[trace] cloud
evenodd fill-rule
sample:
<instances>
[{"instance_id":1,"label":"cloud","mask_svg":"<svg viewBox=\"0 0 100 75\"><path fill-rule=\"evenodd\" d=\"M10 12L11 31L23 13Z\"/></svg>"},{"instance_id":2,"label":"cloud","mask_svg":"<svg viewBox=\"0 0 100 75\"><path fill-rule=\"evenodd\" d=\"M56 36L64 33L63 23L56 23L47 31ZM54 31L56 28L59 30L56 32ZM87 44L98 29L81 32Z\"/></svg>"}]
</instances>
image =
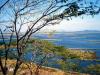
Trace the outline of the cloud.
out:
<instances>
[{"instance_id":1,"label":"cloud","mask_svg":"<svg viewBox=\"0 0 100 75\"><path fill-rule=\"evenodd\" d=\"M83 19L79 17L73 18L73 19L69 21L67 20L63 20L60 24L51 26L48 27L48 26L42 29L43 30L51 30L64 31L76 31L89 30L100 30L100 25L99 18L100 20L100 15L98 15L93 18L90 16L84 16L84 18Z\"/></svg>"}]
</instances>

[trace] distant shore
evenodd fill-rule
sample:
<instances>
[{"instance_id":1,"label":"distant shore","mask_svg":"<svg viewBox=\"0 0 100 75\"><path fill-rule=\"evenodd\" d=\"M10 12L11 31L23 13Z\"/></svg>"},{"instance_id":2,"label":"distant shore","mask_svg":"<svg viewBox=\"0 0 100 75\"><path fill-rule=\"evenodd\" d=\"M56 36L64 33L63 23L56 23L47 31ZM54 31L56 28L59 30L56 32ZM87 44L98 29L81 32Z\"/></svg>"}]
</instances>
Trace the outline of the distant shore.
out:
<instances>
[{"instance_id":1,"label":"distant shore","mask_svg":"<svg viewBox=\"0 0 100 75\"><path fill-rule=\"evenodd\" d=\"M92 60L97 58L96 55L96 53L92 51L87 51L87 49L74 48L66 48L66 50L70 53L68 54L74 55L78 57L80 58L78 59L85 60L91 60L92 58ZM0 50L4 49L4 46L2 44L0 47ZM17 46L14 45L12 46L11 47L11 48L15 48ZM90 49L89 48L89 50L90 50Z\"/></svg>"}]
</instances>

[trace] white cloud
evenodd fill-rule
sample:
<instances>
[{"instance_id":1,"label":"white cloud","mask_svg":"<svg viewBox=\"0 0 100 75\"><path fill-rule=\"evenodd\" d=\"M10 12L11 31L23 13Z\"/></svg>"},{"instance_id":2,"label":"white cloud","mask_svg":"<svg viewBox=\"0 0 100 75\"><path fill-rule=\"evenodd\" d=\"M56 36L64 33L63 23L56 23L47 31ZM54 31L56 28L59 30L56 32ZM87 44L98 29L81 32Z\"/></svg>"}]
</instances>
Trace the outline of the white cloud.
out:
<instances>
[{"instance_id":1,"label":"white cloud","mask_svg":"<svg viewBox=\"0 0 100 75\"><path fill-rule=\"evenodd\" d=\"M43 30L51 30L64 31L76 31L89 30L100 30L100 25L99 18L100 20L100 15L97 16L96 15L93 19L91 16L86 17L85 15L83 19L79 17L74 18L71 20L70 21L64 20L58 25L53 26L55 25L52 26L49 26L48 28L48 26L42 29Z\"/></svg>"}]
</instances>

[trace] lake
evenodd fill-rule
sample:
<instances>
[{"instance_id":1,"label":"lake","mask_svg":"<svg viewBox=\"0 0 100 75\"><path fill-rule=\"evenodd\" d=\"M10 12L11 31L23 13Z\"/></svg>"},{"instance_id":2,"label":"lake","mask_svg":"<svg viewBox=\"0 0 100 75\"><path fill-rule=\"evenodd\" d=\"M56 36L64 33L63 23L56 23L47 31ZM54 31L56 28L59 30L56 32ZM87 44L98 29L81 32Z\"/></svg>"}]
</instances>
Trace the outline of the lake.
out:
<instances>
[{"instance_id":1,"label":"lake","mask_svg":"<svg viewBox=\"0 0 100 75\"><path fill-rule=\"evenodd\" d=\"M72 50L76 49L80 49L78 50L82 49L91 51L95 52L97 57L96 60L80 60L82 61L78 60L71 60L71 62L76 62L76 61L80 62L80 66L84 67L89 65L94 64L92 65L100 64L100 31L94 31L96 32L90 31L80 31L76 32L63 32L53 33L52 36L50 36L46 33L41 33L35 34L31 37L44 40L47 40L51 42L56 45L61 46L65 46L63 47L74 49Z\"/></svg>"},{"instance_id":2,"label":"lake","mask_svg":"<svg viewBox=\"0 0 100 75\"><path fill-rule=\"evenodd\" d=\"M92 64L94 65L99 64L100 64L100 31L79 31L77 32L56 32L51 35L52 34L44 33L37 33L32 35L32 38L42 39L43 40L47 40L51 42L56 45L60 46L64 46L66 48L71 48L72 50L76 49L80 49L78 50L82 49L91 51L95 52L97 57L96 60L74 60L76 59L72 60L74 59L67 60L70 62L68 63L73 62L75 63L80 62L78 63L79 65L79 66L83 67L88 66ZM28 54L27 55L27 59L30 60L31 60L32 54L30 53ZM58 68L60 67L56 64L57 65L51 64L53 65L49 65L49 66L57 68Z\"/></svg>"},{"instance_id":3,"label":"lake","mask_svg":"<svg viewBox=\"0 0 100 75\"><path fill-rule=\"evenodd\" d=\"M99 60L100 54L100 32L98 31L99 32L95 32L87 31L89 32L84 31L80 31L78 32L65 32L53 33L51 37L49 37L49 35L45 33L34 34L33 37L36 38L40 39L47 40L55 44L55 45L62 46L67 47L65 48L70 48L75 49L73 48L78 49L90 50L96 52L96 54Z\"/></svg>"}]
</instances>

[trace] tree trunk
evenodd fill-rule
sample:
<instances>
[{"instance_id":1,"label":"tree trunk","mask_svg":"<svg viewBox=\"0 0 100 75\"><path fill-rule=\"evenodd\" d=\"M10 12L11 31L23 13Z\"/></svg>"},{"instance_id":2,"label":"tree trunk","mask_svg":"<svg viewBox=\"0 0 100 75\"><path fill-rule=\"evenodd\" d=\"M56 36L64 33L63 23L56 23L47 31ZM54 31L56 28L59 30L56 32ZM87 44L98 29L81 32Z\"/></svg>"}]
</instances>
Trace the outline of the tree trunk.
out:
<instances>
[{"instance_id":1,"label":"tree trunk","mask_svg":"<svg viewBox=\"0 0 100 75\"><path fill-rule=\"evenodd\" d=\"M35 70L35 75L39 75L39 70L41 66L42 65L37 65L36 72Z\"/></svg>"},{"instance_id":2,"label":"tree trunk","mask_svg":"<svg viewBox=\"0 0 100 75\"><path fill-rule=\"evenodd\" d=\"M14 70L13 75L17 75L16 74L19 68L22 63L22 62L17 60L16 65Z\"/></svg>"},{"instance_id":3,"label":"tree trunk","mask_svg":"<svg viewBox=\"0 0 100 75\"><path fill-rule=\"evenodd\" d=\"M0 65L2 72L3 75L7 75L7 71L8 71L7 67L3 67L2 61L0 56Z\"/></svg>"}]
</instances>

